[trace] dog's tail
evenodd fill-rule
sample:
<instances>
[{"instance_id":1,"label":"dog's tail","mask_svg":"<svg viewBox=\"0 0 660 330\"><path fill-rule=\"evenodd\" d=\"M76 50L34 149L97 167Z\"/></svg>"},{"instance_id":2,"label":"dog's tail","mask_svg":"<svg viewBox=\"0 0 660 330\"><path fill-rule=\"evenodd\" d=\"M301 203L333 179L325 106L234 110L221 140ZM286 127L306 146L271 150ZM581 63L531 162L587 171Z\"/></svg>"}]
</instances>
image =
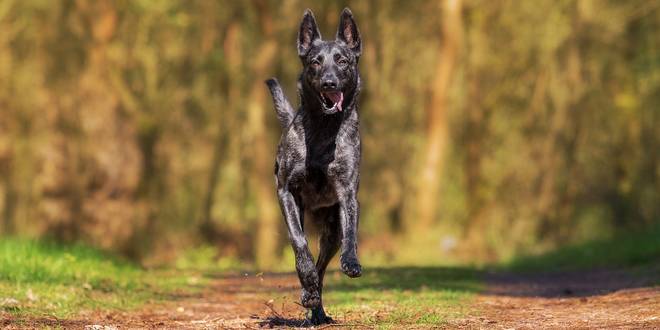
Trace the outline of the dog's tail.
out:
<instances>
[{"instance_id":1,"label":"dog's tail","mask_svg":"<svg viewBox=\"0 0 660 330\"><path fill-rule=\"evenodd\" d=\"M294 116L294 111L290 103L284 94L282 89L277 79L275 78L271 78L265 81L269 89L273 99L275 111L276 111L278 119L282 128L288 127L293 120Z\"/></svg>"}]
</instances>

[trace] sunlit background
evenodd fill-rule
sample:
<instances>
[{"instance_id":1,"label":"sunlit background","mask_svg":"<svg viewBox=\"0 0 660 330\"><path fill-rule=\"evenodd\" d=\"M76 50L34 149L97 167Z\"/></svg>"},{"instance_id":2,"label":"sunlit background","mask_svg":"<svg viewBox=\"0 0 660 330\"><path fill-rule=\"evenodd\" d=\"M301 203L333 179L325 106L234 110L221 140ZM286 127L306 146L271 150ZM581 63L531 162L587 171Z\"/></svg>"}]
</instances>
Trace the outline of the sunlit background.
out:
<instances>
[{"instance_id":1,"label":"sunlit background","mask_svg":"<svg viewBox=\"0 0 660 330\"><path fill-rule=\"evenodd\" d=\"M359 113L362 137L360 251L364 264L421 264L480 263L506 260L521 254L542 253L563 245L610 237L619 232L651 226L660 221L660 1L505 1L455 0L440 4L433 1L98 1L2 0L0 4L0 234L83 243L121 254L147 265L203 263L271 269L293 269L292 255L276 197L273 175L275 148L281 131L263 80L278 76L291 100L297 101L295 83L301 68L294 43L304 8L312 8L325 38L334 38L341 8L349 6L356 17L364 45L360 66L364 84Z\"/></svg>"}]
</instances>

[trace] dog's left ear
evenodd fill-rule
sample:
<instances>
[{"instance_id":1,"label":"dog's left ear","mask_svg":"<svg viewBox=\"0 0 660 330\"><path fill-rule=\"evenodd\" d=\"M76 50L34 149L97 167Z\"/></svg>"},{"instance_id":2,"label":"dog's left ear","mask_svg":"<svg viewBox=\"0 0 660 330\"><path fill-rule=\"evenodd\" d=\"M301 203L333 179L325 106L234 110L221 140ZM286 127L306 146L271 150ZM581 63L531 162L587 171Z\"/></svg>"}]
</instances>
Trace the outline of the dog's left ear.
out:
<instances>
[{"instance_id":1,"label":"dog's left ear","mask_svg":"<svg viewBox=\"0 0 660 330\"><path fill-rule=\"evenodd\" d=\"M342 12L340 17L339 24L336 36L336 39L342 41L352 50L356 57L359 57L361 53L361 40L359 31L355 22L353 18L353 14L349 8L344 8Z\"/></svg>"}]
</instances>

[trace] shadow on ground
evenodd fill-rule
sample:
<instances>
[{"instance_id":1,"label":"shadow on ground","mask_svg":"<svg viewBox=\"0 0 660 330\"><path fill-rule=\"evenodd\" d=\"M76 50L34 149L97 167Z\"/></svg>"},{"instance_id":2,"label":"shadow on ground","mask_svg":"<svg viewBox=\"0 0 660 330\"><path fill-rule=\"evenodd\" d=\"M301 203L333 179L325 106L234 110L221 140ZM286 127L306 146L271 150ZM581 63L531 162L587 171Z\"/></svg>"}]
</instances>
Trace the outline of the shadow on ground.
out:
<instances>
[{"instance_id":1,"label":"shadow on ground","mask_svg":"<svg viewBox=\"0 0 660 330\"><path fill-rule=\"evenodd\" d=\"M486 270L464 267L418 267L366 268L362 277L357 279L348 279L339 271L328 272L325 288L325 292L351 293L361 290L404 290L413 292L426 291L448 291L470 293L479 293L485 289L483 282L488 284L487 294L507 296L554 297L576 297L602 295L620 290L652 286L658 284L660 271L660 263L637 267L607 268L603 267L569 271L539 270L524 273L502 270ZM267 273L262 276L269 282L273 280L279 284L275 286L264 285L252 286L248 280L256 275L216 274L212 277L230 285L220 288L227 293L244 294L269 292L282 293L299 290L296 274L292 272L285 273Z\"/></svg>"},{"instance_id":2,"label":"shadow on ground","mask_svg":"<svg viewBox=\"0 0 660 330\"><path fill-rule=\"evenodd\" d=\"M311 322L306 319L294 318L287 318L279 316L271 316L262 320L257 324L261 327L269 328L278 327L285 327L306 328L315 326Z\"/></svg>"},{"instance_id":3,"label":"shadow on ground","mask_svg":"<svg viewBox=\"0 0 660 330\"><path fill-rule=\"evenodd\" d=\"M470 292L477 292L483 288L480 285L480 279L484 277L485 273L481 270L473 268L457 267L423 267L416 266L412 267L397 267L385 268L379 267L366 269L362 277L357 279L346 279L341 272L334 271L329 274L334 278L341 278L337 281L331 281L326 284L325 288L330 291L351 291L368 289L379 290L401 290L418 291L422 290L441 291L449 290L453 291Z\"/></svg>"},{"instance_id":4,"label":"shadow on ground","mask_svg":"<svg viewBox=\"0 0 660 330\"><path fill-rule=\"evenodd\" d=\"M426 291L452 291L460 293L476 293L484 290L484 281L489 284L489 293L506 296L535 296L542 297L589 296L607 294L618 290L652 286L660 284L660 238L660 226L656 225L634 232L625 232L609 239L587 242L561 248L537 256L523 256L516 258L508 265L497 265L483 269L474 267L415 266L407 267L366 267L363 276L358 279L347 279L340 271L330 271L326 276L325 291L350 293L360 290L404 290L413 292ZM280 284L276 287L231 287L225 289L233 292L262 292L267 289L281 292L299 289L295 273L267 273L262 276ZM224 279L231 283L239 283L255 275L242 272L233 274L209 274L209 278Z\"/></svg>"},{"instance_id":5,"label":"shadow on ground","mask_svg":"<svg viewBox=\"0 0 660 330\"><path fill-rule=\"evenodd\" d=\"M577 271L554 271L522 274L518 273L492 272L485 277L489 287L485 294L505 296L524 297L563 298L574 297L587 297L603 295L626 289L632 289L656 286L660 272L660 264L655 265L647 265L639 267L586 269Z\"/></svg>"}]
</instances>

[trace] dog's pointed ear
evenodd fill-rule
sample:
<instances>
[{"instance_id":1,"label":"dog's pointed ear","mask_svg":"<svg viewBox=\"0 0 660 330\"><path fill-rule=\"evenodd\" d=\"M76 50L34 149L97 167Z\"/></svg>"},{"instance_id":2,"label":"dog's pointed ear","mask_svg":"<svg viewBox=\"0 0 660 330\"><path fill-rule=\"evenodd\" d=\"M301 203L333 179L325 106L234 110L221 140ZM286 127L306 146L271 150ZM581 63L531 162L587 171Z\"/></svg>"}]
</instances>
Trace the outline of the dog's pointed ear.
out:
<instances>
[{"instance_id":1,"label":"dog's pointed ear","mask_svg":"<svg viewBox=\"0 0 660 330\"><path fill-rule=\"evenodd\" d=\"M340 17L339 24L337 32L336 39L344 42L353 52L355 56L359 57L361 53L361 40L359 31L355 22L353 18L353 14L349 8L344 8L342 12Z\"/></svg>"},{"instance_id":2,"label":"dog's pointed ear","mask_svg":"<svg viewBox=\"0 0 660 330\"><path fill-rule=\"evenodd\" d=\"M310 9L306 9L303 16L300 26L297 43L298 53L301 57L307 54L307 53L311 48L314 42L321 39L321 35L316 22L313 14Z\"/></svg>"}]
</instances>

